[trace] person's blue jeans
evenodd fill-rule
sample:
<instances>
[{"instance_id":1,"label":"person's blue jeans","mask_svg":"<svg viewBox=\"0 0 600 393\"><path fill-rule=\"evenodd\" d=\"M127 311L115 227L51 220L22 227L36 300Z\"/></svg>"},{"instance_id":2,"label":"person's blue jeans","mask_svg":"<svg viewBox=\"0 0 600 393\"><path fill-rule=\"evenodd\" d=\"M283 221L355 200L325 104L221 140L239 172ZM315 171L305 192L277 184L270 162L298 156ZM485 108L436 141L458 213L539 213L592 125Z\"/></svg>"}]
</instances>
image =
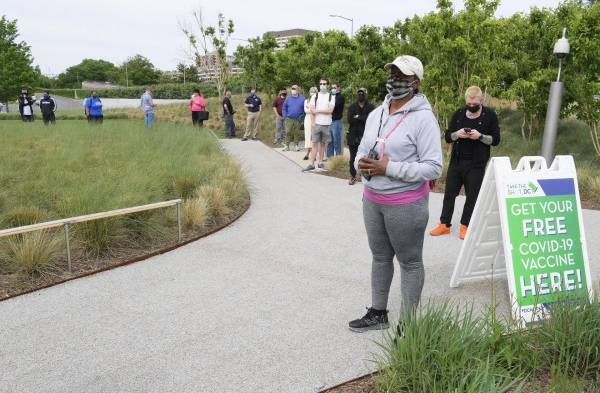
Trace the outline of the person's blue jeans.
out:
<instances>
[{"instance_id":1,"label":"person's blue jeans","mask_svg":"<svg viewBox=\"0 0 600 393\"><path fill-rule=\"evenodd\" d=\"M331 140L327 146L327 157L329 158L334 155L343 155L342 132L343 124L341 119L339 120L333 120L330 128L332 136Z\"/></svg>"},{"instance_id":2,"label":"person's blue jeans","mask_svg":"<svg viewBox=\"0 0 600 393\"><path fill-rule=\"evenodd\" d=\"M147 111L145 112L144 121L144 126L147 128L151 128L153 124L155 116L155 115L154 111Z\"/></svg>"}]
</instances>

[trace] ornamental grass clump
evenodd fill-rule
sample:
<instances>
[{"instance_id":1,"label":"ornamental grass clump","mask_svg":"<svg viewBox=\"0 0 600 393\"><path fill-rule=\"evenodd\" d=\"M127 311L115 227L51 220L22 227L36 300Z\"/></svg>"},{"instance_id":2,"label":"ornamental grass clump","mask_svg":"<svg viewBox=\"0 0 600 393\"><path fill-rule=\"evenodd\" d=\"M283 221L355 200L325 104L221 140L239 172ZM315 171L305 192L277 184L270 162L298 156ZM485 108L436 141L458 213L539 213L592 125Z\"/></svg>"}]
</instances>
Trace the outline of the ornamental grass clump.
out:
<instances>
[{"instance_id":1,"label":"ornamental grass clump","mask_svg":"<svg viewBox=\"0 0 600 393\"><path fill-rule=\"evenodd\" d=\"M61 237L46 231L38 231L34 232L15 236L8 240L3 247L2 258L7 264L12 271L28 275L42 275L57 271L57 266L56 262L64 250L63 242Z\"/></svg>"}]
</instances>

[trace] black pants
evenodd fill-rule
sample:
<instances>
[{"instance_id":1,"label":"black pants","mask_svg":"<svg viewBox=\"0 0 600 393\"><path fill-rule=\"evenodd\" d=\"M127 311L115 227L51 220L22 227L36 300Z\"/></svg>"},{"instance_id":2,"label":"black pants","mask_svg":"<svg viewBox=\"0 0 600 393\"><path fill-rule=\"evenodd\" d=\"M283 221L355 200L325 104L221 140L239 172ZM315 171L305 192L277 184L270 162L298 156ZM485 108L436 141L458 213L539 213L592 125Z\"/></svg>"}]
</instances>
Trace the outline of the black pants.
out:
<instances>
[{"instance_id":1,"label":"black pants","mask_svg":"<svg viewBox=\"0 0 600 393\"><path fill-rule=\"evenodd\" d=\"M103 122L103 115L95 116L89 115L88 118L88 123L91 124L102 124Z\"/></svg>"},{"instance_id":2,"label":"black pants","mask_svg":"<svg viewBox=\"0 0 600 393\"><path fill-rule=\"evenodd\" d=\"M202 127L203 125L203 120L200 120L202 112L198 111L192 111L192 121L194 126L197 126Z\"/></svg>"},{"instance_id":3,"label":"black pants","mask_svg":"<svg viewBox=\"0 0 600 393\"><path fill-rule=\"evenodd\" d=\"M483 179L485 172L485 167L472 167L472 160L460 160L457 162L451 162L447 173L442 213L440 218L440 222L447 225L451 225L451 221L454 209L455 199L459 194L460 190L464 184L466 199L460 223L468 227Z\"/></svg>"},{"instance_id":4,"label":"black pants","mask_svg":"<svg viewBox=\"0 0 600 393\"><path fill-rule=\"evenodd\" d=\"M54 112L53 112L46 114L42 114L43 121L45 125L48 125L50 123L55 124L56 122L55 116Z\"/></svg>"},{"instance_id":5,"label":"black pants","mask_svg":"<svg viewBox=\"0 0 600 393\"><path fill-rule=\"evenodd\" d=\"M33 115L22 115L22 121L25 122L33 122L34 120Z\"/></svg>"},{"instance_id":6,"label":"black pants","mask_svg":"<svg viewBox=\"0 0 600 393\"><path fill-rule=\"evenodd\" d=\"M349 168L350 174L352 177L356 177L357 173L357 172L354 166L354 162L356 157L359 146L360 145L348 145L350 151Z\"/></svg>"},{"instance_id":7,"label":"black pants","mask_svg":"<svg viewBox=\"0 0 600 393\"><path fill-rule=\"evenodd\" d=\"M225 130L225 132L226 136L230 137L234 137L236 136L234 119L233 118L233 114L224 114Z\"/></svg>"}]
</instances>

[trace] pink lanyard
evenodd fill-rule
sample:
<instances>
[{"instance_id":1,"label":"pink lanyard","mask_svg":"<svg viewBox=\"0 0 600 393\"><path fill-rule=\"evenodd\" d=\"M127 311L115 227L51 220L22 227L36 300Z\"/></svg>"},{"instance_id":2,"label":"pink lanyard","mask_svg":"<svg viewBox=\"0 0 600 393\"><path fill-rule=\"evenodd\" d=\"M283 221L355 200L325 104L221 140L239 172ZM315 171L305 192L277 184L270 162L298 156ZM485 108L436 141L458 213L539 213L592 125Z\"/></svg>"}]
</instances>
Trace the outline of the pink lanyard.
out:
<instances>
[{"instance_id":1,"label":"pink lanyard","mask_svg":"<svg viewBox=\"0 0 600 393\"><path fill-rule=\"evenodd\" d=\"M381 146L380 153L380 157L384 156L386 142L389 138L396 130L405 119L408 116L409 112L406 112L401 118L394 126L388 134L383 138L378 138L379 143L380 142Z\"/></svg>"}]
</instances>

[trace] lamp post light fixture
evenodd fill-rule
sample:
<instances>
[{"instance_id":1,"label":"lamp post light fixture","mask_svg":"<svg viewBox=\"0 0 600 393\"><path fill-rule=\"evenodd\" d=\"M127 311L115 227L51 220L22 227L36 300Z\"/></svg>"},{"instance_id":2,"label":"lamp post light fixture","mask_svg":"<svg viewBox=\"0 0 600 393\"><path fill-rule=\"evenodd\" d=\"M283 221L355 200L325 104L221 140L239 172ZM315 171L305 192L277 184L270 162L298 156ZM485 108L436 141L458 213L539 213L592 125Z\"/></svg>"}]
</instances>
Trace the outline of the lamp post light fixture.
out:
<instances>
[{"instance_id":1,"label":"lamp post light fixture","mask_svg":"<svg viewBox=\"0 0 600 393\"><path fill-rule=\"evenodd\" d=\"M336 17L339 18L344 19L351 22L351 38L353 35L353 19L351 18L346 17L341 15L337 15L331 14L328 16L332 17Z\"/></svg>"},{"instance_id":2,"label":"lamp post light fixture","mask_svg":"<svg viewBox=\"0 0 600 393\"><path fill-rule=\"evenodd\" d=\"M564 83L560 80L562 71L563 60L567 57L570 52L570 45L566 35L566 26L563 30L562 36L555 44L553 52L555 56L559 59L559 66L557 80L551 83L543 137L541 154L545 159L548 166L550 166L554 157L554 152L556 141L558 125L560 118L562 95L564 88Z\"/></svg>"}]
</instances>

